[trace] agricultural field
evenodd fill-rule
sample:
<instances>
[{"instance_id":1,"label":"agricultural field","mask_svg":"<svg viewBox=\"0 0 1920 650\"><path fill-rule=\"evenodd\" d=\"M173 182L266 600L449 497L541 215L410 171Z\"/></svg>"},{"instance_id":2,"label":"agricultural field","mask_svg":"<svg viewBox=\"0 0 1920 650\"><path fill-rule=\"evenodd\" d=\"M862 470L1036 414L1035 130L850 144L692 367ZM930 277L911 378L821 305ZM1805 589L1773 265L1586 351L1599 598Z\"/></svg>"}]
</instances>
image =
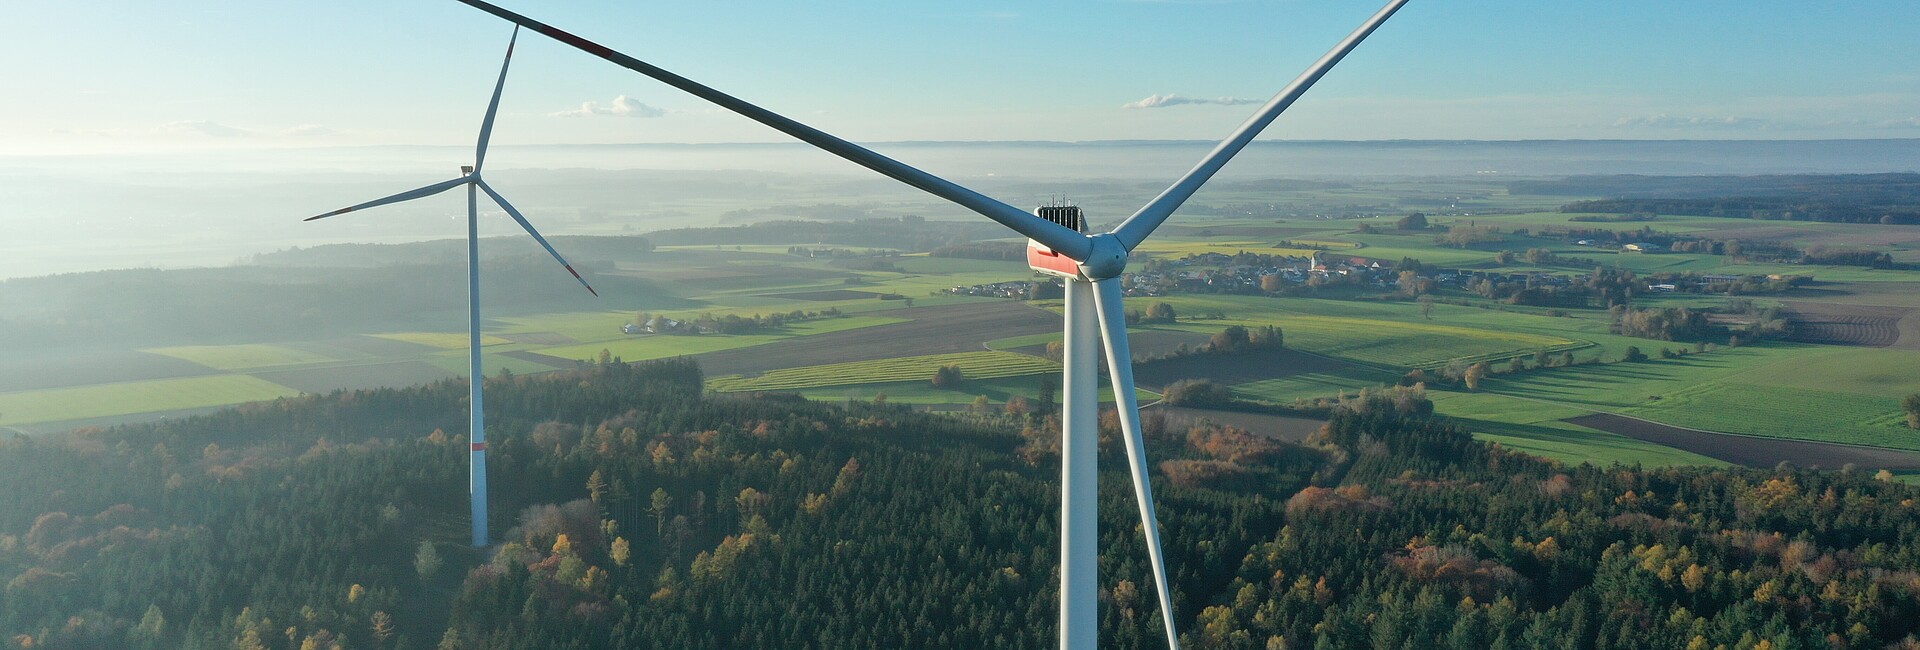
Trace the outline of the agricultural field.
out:
<instances>
[{"instance_id":1,"label":"agricultural field","mask_svg":"<svg viewBox=\"0 0 1920 650\"><path fill-rule=\"evenodd\" d=\"M296 396L300 391L255 377L228 374L197 377L141 381L4 393L0 395L0 426L95 418L141 413L174 411Z\"/></svg>"},{"instance_id":2,"label":"agricultural field","mask_svg":"<svg viewBox=\"0 0 1920 650\"><path fill-rule=\"evenodd\" d=\"M374 337L442 349L466 350L469 344L469 335L465 333L431 332L397 332L374 334ZM484 347L511 344L512 340L498 336L483 334L479 343Z\"/></svg>"},{"instance_id":3,"label":"agricultural field","mask_svg":"<svg viewBox=\"0 0 1920 650\"><path fill-rule=\"evenodd\" d=\"M919 356L779 369L751 377L732 375L710 378L707 382L708 389L720 392L771 391L930 379L939 368L956 365L967 378L990 379L1059 372L1059 365L1033 356L1007 352L980 351L951 354Z\"/></svg>"},{"instance_id":4,"label":"agricultural field","mask_svg":"<svg viewBox=\"0 0 1920 650\"><path fill-rule=\"evenodd\" d=\"M1529 328L1482 328L1476 319L1453 323L1437 307L1432 321L1420 316L1417 306L1407 303L1359 303L1344 301L1216 295L1174 295L1140 302L1167 302L1180 314L1201 316L1218 311L1224 318L1189 320L1154 327L1211 334L1232 325L1251 327L1274 325L1283 329L1288 346L1318 354L1402 369L1443 365L1454 360L1475 361L1529 354L1539 350L1561 351L1589 347L1594 342L1558 334L1553 328L1557 319L1519 314L1501 314L1514 321L1542 321ZM1460 314L1479 310L1458 307Z\"/></svg>"},{"instance_id":5,"label":"agricultural field","mask_svg":"<svg viewBox=\"0 0 1920 650\"><path fill-rule=\"evenodd\" d=\"M247 370L259 368L326 363L344 360L338 357L285 345L265 344L238 344L211 346L181 346L149 349L145 352L173 357L218 370Z\"/></svg>"},{"instance_id":6,"label":"agricultural field","mask_svg":"<svg viewBox=\"0 0 1920 650\"><path fill-rule=\"evenodd\" d=\"M1533 230L1566 227L1626 231L1646 228L1689 236L1783 241L1798 246L1861 246L1920 261L1920 227L1666 216L1643 222L1577 222L1556 208L1580 197L1511 195L1502 181L1465 178L1374 181L1259 181L1215 183L1136 255L1167 260L1204 252L1311 255L1313 248L1275 248L1284 241L1389 262L1411 257L1431 265L1508 272L1581 273L1597 266L1636 271L1812 275L1816 282L1792 293L1751 296L1760 306L1783 306L1799 328L1791 339L1661 359L1660 349L1695 351L1695 344L1614 335L1606 310L1511 307L1453 288L1425 308L1387 290L1354 287L1302 297L1178 293L1128 301L1134 310L1165 301L1180 318L1132 328L1132 349L1140 359L1196 348L1228 326L1280 327L1287 350L1236 356L1199 355L1138 363L1142 400L1177 379L1213 378L1242 399L1281 405L1394 383L1405 373L1484 361L1501 370L1515 357L1571 353L1579 365L1491 375L1477 392L1431 389L1438 411L1489 441L1559 460L1673 465L1759 462L1779 455L1835 460L1834 443L1920 451L1920 433L1905 427L1898 401L1920 386L1920 270L1746 263L1707 254L1635 254L1527 236L1461 249L1436 244L1437 231L1401 232L1393 224L1408 212L1426 211L1430 222ZM484 361L487 372L539 373L608 355L631 361L690 355L705 369L713 391L788 390L817 400L873 399L952 409L985 395L992 404L1040 394L1059 366L1043 357L1044 344L1060 338L1060 300L1023 301L945 294L950 287L1029 279L1024 263L929 256L924 250L883 251L863 243L801 242L665 246L591 261L598 276L659 287L652 295L485 313ZM180 342L62 355L17 354L0 380L0 423L57 422L109 415L156 414L308 392L432 381L467 374L466 335L453 317L444 331L410 322L285 340ZM620 330L641 312L681 319L829 311L842 313L744 335L627 335ZM1719 308L1725 295L1640 293L1635 307ZM1543 247L1578 262L1499 265L1498 251ZM732 216L739 202L689 198L673 209ZM959 363L968 381L947 389L928 384L935 368ZM1122 214L1117 202L1088 206L1097 223ZM1619 359L1630 345L1655 358L1640 363L1586 363ZM1726 448L1796 439L1744 457ZM840 257L791 255L791 247L838 249ZM832 192L795 190L822 202L837 202ZM1715 431L1761 437L1729 441ZM770 218L794 218L782 210L761 210Z\"/></svg>"}]
</instances>

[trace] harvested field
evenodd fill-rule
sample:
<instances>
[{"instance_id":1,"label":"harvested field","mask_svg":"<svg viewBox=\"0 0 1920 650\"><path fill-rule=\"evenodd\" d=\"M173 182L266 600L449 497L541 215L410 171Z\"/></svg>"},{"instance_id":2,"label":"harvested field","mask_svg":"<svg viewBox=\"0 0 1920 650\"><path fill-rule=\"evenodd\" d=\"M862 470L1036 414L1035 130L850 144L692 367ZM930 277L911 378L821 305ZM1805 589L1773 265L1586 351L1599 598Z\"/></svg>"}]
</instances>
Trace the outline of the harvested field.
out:
<instances>
[{"instance_id":1,"label":"harvested field","mask_svg":"<svg viewBox=\"0 0 1920 650\"><path fill-rule=\"evenodd\" d=\"M1353 365L1335 359L1288 349L1258 351L1244 354L1200 354L1139 364L1135 368L1136 385L1158 391L1175 380L1204 378L1227 385L1287 377L1300 374L1333 372Z\"/></svg>"},{"instance_id":2,"label":"harvested field","mask_svg":"<svg viewBox=\"0 0 1920 650\"><path fill-rule=\"evenodd\" d=\"M840 289L842 290L829 290L759 295L758 297L773 298L780 298L796 300L821 302L868 299L877 298L880 294L872 292Z\"/></svg>"},{"instance_id":3,"label":"harvested field","mask_svg":"<svg viewBox=\"0 0 1920 650\"><path fill-rule=\"evenodd\" d=\"M398 361L387 363L260 372L250 374L255 377L304 392L313 393L326 393L336 390L368 389L386 387L398 388L427 383L457 376L456 374L422 361Z\"/></svg>"},{"instance_id":4,"label":"harvested field","mask_svg":"<svg viewBox=\"0 0 1920 650\"><path fill-rule=\"evenodd\" d=\"M1868 305L1848 305L1820 302L1787 301L1782 303L1794 328L1791 340L1799 342L1876 347L1886 347L1896 344L1901 338L1899 321L1914 310L1907 307Z\"/></svg>"},{"instance_id":5,"label":"harvested field","mask_svg":"<svg viewBox=\"0 0 1920 650\"><path fill-rule=\"evenodd\" d=\"M571 345L578 343L577 339L555 332L527 332L525 333L501 334L500 337L517 344L552 346Z\"/></svg>"},{"instance_id":6,"label":"harvested field","mask_svg":"<svg viewBox=\"0 0 1920 650\"><path fill-rule=\"evenodd\" d=\"M6 360L4 372L0 372L0 393L20 391L111 383L208 375L218 373L214 369L179 358L130 350L130 351L65 353L49 357Z\"/></svg>"},{"instance_id":7,"label":"harvested field","mask_svg":"<svg viewBox=\"0 0 1920 650\"><path fill-rule=\"evenodd\" d=\"M541 364L559 368L570 368L575 366L580 360L569 359L528 351L508 351L499 353L502 356Z\"/></svg>"},{"instance_id":8,"label":"harvested field","mask_svg":"<svg viewBox=\"0 0 1920 650\"><path fill-rule=\"evenodd\" d=\"M985 340L1055 331L1061 327L1058 315L1022 303L1007 301L892 310L886 315L913 319L906 322L794 338L757 346L693 355L708 376L751 375L777 369L914 356L983 350Z\"/></svg>"},{"instance_id":9,"label":"harvested field","mask_svg":"<svg viewBox=\"0 0 1920 650\"><path fill-rule=\"evenodd\" d=\"M1258 435L1291 442L1300 442L1326 424L1324 420L1303 417L1177 407L1155 405L1142 410L1148 412L1158 412L1166 414L1168 431L1181 431L1195 425L1203 418L1216 424L1230 425Z\"/></svg>"},{"instance_id":10,"label":"harvested field","mask_svg":"<svg viewBox=\"0 0 1920 650\"><path fill-rule=\"evenodd\" d=\"M1850 463L1864 469L1905 469L1920 468L1920 454L1880 448L1743 436L1682 428L1609 413L1597 413L1564 420L1565 422L1672 447L1737 464L1760 468L1772 467L1783 461L1802 467L1837 469Z\"/></svg>"}]
</instances>

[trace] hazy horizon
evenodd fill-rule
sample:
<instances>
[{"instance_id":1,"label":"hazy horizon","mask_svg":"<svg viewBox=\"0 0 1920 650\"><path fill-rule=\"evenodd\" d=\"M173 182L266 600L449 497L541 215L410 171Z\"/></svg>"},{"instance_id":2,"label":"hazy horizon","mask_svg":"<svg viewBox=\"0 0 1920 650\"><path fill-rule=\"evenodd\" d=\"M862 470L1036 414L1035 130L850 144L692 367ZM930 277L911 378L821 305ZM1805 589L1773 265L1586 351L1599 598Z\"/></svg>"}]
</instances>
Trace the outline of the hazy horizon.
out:
<instances>
[{"instance_id":1,"label":"hazy horizon","mask_svg":"<svg viewBox=\"0 0 1920 650\"><path fill-rule=\"evenodd\" d=\"M426 145L47 156L0 156L0 182L16 215L11 237L0 245L0 279L119 268L223 266L252 255L298 246L356 242L389 243L460 237L464 205L454 193L324 222L300 223L305 216L450 177L472 154L467 147ZM489 179L549 235L627 234L709 223L728 211L839 204L939 218L971 218L955 207L798 143L734 144L501 145L495 148ZM1920 170L1920 139L1870 140L1534 140L1258 141L1221 173L1221 181L1274 178L1373 179L1401 177L1467 177L1493 184L1509 179L1592 174L1678 175L1907 172ZM1059 196L1107 199L1118 210L1135 194L1142 200L1184 171L1213 144L1205 141L990 142L872 142L876 150L1019 206ZM482 235L509 235L518 230L498 212L482 219ZM1118 193L1114 196L1087 197L1087 191Z\"/></svg>"}]
</instances>

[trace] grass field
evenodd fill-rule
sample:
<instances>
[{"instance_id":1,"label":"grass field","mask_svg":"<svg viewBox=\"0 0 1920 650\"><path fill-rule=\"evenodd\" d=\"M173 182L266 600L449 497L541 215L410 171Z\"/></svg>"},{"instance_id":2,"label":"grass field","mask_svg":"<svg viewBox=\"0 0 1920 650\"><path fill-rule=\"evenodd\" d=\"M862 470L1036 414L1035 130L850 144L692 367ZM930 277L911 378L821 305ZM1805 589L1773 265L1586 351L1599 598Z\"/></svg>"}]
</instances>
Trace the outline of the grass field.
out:
<instances>
[{"instance_id":1,"label":"grass field","mask_svg":"<svg viewBox=\"0 0 1920 650\"><path fill-rule=\"evenodd\" d=\"M1724 382L1697 385L1662 396L1662 400L1626 412L1685 427L1786 438L1920 450L1920 433L1906 427L1897 399L1828 391L1802 387L1788 388Z\"/></svg>"},{"instance_id":2,"label":"grass field","mask_svg":"<svg viewBox=\"0 0 1920 650\"><path fill-rule=\"evenodd\" d=\"M1037 374L993 379L970 379L959 386L951 388L934 388L927 380L916 380L797 389L791 391L809 399L830 401L857 400L870 400L877 394L885 394L889 402L905 404L957 406L970 404L976 397L986 396L994 408L1003 408L1008 399L1016 395L1032 401L1040 392L1042 381L1053 381L1057 387L1059 378L1057 374ZM1142 405L1157 400L1160 395L1144 390L1136 390L1136 398ZM1104 383L1098 398L1104 403L1112 403L1113 393Z\"/></svg>"},{"instance_id":3,"label":"grass field","mask_svg":"<svg viewBox=\"0 0 1920 650\"><path fill-rule=\"evenodd\" d=\"M1398 374L1366 366L1354 365L1327 372L1302 373L1282 378L1255 381L1231 385L1232 391L1241 398L1283 405L1291 403L1297 399L1309 399L1331 396L1341 393L1354 393L1360 389L1392 384L1400 378Z\"/></svg>"},{"instance_id":4,"label":"grass field","mask_svg":"<svg viewBox=\"0 0 1920 650\"><path fill-rule=\"evenodd\" d=\"M1288 346L1319 354L1396 367L1429 367L1457 359L1476 360L1506 357L1542 349L1561 350L1590 346L1588 341L1544 333L1457 325L1437 317L1432 322L1419 318L1417 306L1406 303L1368 303L1241 296L1181 295L1151 300L1169 302L1178 313L1190 315L1218 311L1226 316L1220 320L1183 321L1163 328L1212 333L1231 325L1255 326L1274 325L1282 328ZM1562 320L1518 314L1506 314L1509 320Z\"/></svg>"},{"instance_id":5,"label":"grass field","mask_svg":"<svg viewBox=\"0 0 1920 650\"><path fill-rule=\"evenodd\" d=\"M298 395L299 391L251 376L223 375L120 383L0 394L0 425L30 424L236 404Z\"/></svg>"},{"instance_id":6,"label":"grass field","mask_svg":"<svg viewBox=\"0 0 1920 650\"><path fill-rule=\"evenodd\" d=\"M1484 393L1475 394L1435 391L1430 393L1437 411L1451 418L1478 438L1516 450L1574 464L1589 462L1602 465L1613 463L1636 464L1648 467L1697 465L1721 466L1726 463L1704 456L1560 421L1588 413L1580 409Z\"/></svg>"},{"instance_id":7,"label":"grass field","mask_svg":"<svg viewBox=\"0 0 1920 650\"><path fill-rule=\"evenodd\" d=\"M1895 399L1920 391L1920 351L1888 348L1856 348L1807 346L1811 348L1788 357L1760 366L1731 379L1738 382L1760 386L1788 388L1811 386L1827 391L1867 395Z\"/></svg>"},{"instance_id":8,"label":"grass field","mask_svg":"<svg viewBox=\"0 0 1920 650\"><path fill-rule=\"evenodd\" d=\"M968 379L989 379L1058 372L1059 365L1041 358L1009 352L981 351L801 367L776 370L753 377L729 376L712 378L707 381L708 388L720 392L765 391L904 381L930 380L937 369L949 365L957 365Z\"/></svg>"},{"instance_id":9,"label":"grass field","mask_svg":"<svg viewBox=\"0 0 1920 650\"><path fill-rule=\"evenodd\" d=\"M1883 387L1868 393L1825 390L1819 388L1863 388L1841 377L1860 370L1847 364L1868 351L1840 350L1822 346L1777 343L1711 352L1677 359L1560 368L1491 378L1484 387L1488 392L1633 415L1684 427L1785 438L1920 450L1920 436L1904 428L1896 398ZM1868 372L1894 370L1897 360L1865 365ZM1808 356L1827 359L1825 363L1806 363Z\"/></svg>"},{"instance_id":10,"label":"grass field","mask_svg":"<svg viewBox=\"0 0 1920 650\"><path fill-rule=\"evenodd\" d=\"M238 344L224 345L179 346L147 349L142 351L178 358L219 370L246 370L270 367L334 362L345 360L339 357L325 355L314 351L273 344Z\"/></svg>"},{"instance_id":11,"label":"grass field","mask_svg":"<svg viewBox=\"0 0 1920 650\"><path fill-rule=\"evenodd\" d=\"M740 335L655 335L627 336L591 343L536 349L538 353L565 359L583 359L597 358L600 351L605 348L613 355L627 361L639 361L754 346L794 337L856 329L899 322L903 319L881 316L849 316L799 322L787 325L780 333Z\"/></svg>"}]
</instances>

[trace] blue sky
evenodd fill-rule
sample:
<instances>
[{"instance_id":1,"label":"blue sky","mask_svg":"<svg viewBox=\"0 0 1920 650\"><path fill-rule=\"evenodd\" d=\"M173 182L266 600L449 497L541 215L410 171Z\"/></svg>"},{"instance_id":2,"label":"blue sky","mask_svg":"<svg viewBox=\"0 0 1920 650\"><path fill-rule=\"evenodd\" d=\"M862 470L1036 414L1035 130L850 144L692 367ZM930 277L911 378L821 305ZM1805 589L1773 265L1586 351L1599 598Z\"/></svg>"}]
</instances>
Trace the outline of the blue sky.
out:
<instances>
[{"instance_id":1,"label":"blue sky","mask_svg":"<svg viewBox=\"0 0 1920 650\"><path fill-rule=\"evenodd\" d=\"M1370 0L947 3L852 0L807 3L501 0L504 5L856 141L1213 139L1225 134L1255 108L1219 98L1262 101L1379 6ZM1266 132L1270 139L1920 138L1920 4L1905 0L1543 2L1538 0L1414 0ZM9 101L0 104L0 154L402 144L461 144L472 139L511 27L452 0L345 0L314 2L12 0L13 32L0 42ZM524 34L507 87L498 143L769 142L784 136L711 108L703 102L533 34Z\"/></svg>"}]
</instances>

